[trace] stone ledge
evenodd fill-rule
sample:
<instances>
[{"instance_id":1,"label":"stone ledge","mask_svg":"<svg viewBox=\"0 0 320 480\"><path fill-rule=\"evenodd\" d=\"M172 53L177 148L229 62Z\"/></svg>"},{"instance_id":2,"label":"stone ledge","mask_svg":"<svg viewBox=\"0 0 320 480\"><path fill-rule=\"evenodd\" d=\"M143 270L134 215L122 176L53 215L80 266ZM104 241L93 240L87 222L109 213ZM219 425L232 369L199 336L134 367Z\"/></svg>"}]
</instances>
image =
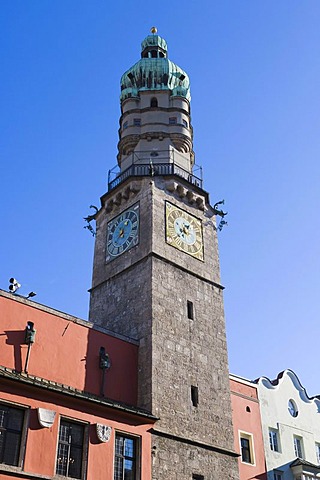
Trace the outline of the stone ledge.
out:
<instances>
[{"instance_id":1,"label":"stone ledge","mask_svg":"<svg viewBox=\"0 0 320 480\"><path fill-rule=\"evenodd\" d=\"M50 480L55 477L39 474L28 472L23 471L20 467L16 467L2 464L0 466L0 477L2 473L3 474L17 478L37 479Z\"/></svg>"},{"instance_id":2,"label":"stone ledge","mask_svg":"<svg viewBox=\"0 0 320 480\"><path fill-rule=\"evenodd\" d=\"M151 434L158 436L173 440L178 442L187 444L207 450L214 451L228 456L235 457L240 457L240 454L236 453L235 451L220 447L215 445L209 444L194 440L184 437L177 436L161 430L151 428L150 431Z\"/></svg>"}]
</instances>

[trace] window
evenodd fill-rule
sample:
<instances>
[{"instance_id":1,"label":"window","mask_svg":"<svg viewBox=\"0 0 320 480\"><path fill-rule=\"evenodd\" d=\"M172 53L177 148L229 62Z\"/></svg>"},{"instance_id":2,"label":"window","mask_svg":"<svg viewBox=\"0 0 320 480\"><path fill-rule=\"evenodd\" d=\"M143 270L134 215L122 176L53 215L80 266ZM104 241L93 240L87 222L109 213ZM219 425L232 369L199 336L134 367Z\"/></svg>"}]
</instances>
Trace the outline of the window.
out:
<instances>
[{"instance_id":1,"label":"window","mask_svg":"<svg viewBox=\"0 0 320 480\"><path fill-rule=\"evenodd\" d=\"M157 98L153 97L151 100L150 105L151 109L152 108L158 107L158 102Z\"/></svg>"},{"instance_id":2,"label":"window","mask_svg":"<svg viewBox=\"0 0 320 480\"><path fill-rule=\"evenodd\" d=\"M253 445L253 439L251 434L240 432L240 438L241 456L242 462L252 464L254 464Z\"/></svg>"},{"instance_id":3,"label":"window","mask_svg":"<svg viewBox=\"0 0 320 480\"><path fill-rule=\"evenodd\" d=\"M121 434L116 434L115 443L115 453L114 476L114 480L136 480L137 476L136 474L137 466L137 440L133 438L125 436Z\"/></svg>"},{"instance_id":4,"label":"window","mask_svg":"<svg viewBox=\"0 0 320 480\"><path fill-rule=\"evenodd\" d=\"M192 480L204 480L204 476L202 475L197 474L193 474L192 476Z\"/></svg>"},{"instance_id":5,"label":"window","mask_svg":"<svg viewBox=\"0 0 320 480\"><path fill-rule=\"evenodd\" d=\"M291 416L293 417L297 417L298 415L298 410L295 402L291 399L288 402L288 410Z\"/></svg>"},{"instance_id":6,"label":"window","mask_svg":"<svg viewBox=\"0 0 320 480\"><path fill-rule=\"evenodd\" d=\"M177 124L177 117L169 117L169 124L172 125Z\"/></svg>"},{"instance_id":7,"label":"window","mask_svg":"<svg viewBox=\"0 0 320 480\"><path fill-rule=\"evenodd\" d=\"M128 127L128 121L127 121L123 123L123 129L127 129Z\"/></svg>"},{"instance_id":8,"label":"window","mask_svg":"<svg viewBox=\"0 0 320 480\"><path fill-rule=\"evenodd\" d=\"M278 438L278 434L277 430L271 429L269 429L269 440L270 448L272 451L279 452L279 445Z\"/></svg>"},{"instance_id":9,"label":"window","mask_svg":"<svg viewBox=\"0 0 320 480\"><path fill-rule=\"evenodd\" d=\"M82 476L82 466L83 448L84 428L82 425L71 422L65 420L61 420L60 424L58 446L57 456L56 473L68 477L80 479Z\"/></svg>"},{"instance_id":10,"label":"window","mask_svg":"<svg viewBox=\"0 0 320 480\"><path fill-rule=\"evenodd\" d=\"M194 315L193 302L189 301L187 301L187 312L188 318L192 320L194 319Z\"/></svg>"},{"instance_id":11,"label":"window","mask_svg":"<svg viewBox=\"0 0 320 480\"><path fill-rule=\"evenodd\" d=\"M141 119L139 118L134 118L133 122L134 126L141 126Z\"/></svg>"},{"instance_id":12,"label":"window","mask_svg":"<svg viewBox=\"0 0 320 480\"><path fill-rule=\"evenodd\" d=\"M191 386L191 395L192 405L195 407L197 407L199 402L198 393L198 387L196 386Z\"/></svg>"},{"instance_id":13,"label":"window","mask_svg":"<svg viewBox=\"0 0 320 480\"><path fill-rule=\"evenodd\" d=\"M183 118L182 122L185 127L188 128L188 122L184 119Z\"/></svg>"},{"instance_id":14,"label":"window","mask_svg":"<svg viewBox=\"0 0 320 480\"><path fill-rule=\"evenodd\" d=\"M15 408L5 405L0 405L0 463L14 466L18 466L19 462L20 451L24 416L24 409Z\"/></svg>"},{"instance_id":15,"label":"window","mask_svg":"<svg viewBox=\"0 0 320 480\"><path fill-rule=\"evenodd\" d=\"M274 469L273 480L283 480L283 472L275 470Z\"/></svg>"},{"instance_id":16,"label":"window","mask_svg":"<svg viewBox=\"0 0 320 480\"><path fill-rule=\"evenodd\" d=\"M316 449L316 456L318 464L320 464L320 443L316 443L315 445Z\"/></svg>"},{"instance_id":17,"label":"window","mask_svg":"<svg viewBox=\"0 0 320 480\"><path fill-rule=\"evenodd\" d=\"M294 448L295 456L302 459L304 458L303 451L303 441L301 437L295 436L294 437Z\"/></svg>"}]
</instances>

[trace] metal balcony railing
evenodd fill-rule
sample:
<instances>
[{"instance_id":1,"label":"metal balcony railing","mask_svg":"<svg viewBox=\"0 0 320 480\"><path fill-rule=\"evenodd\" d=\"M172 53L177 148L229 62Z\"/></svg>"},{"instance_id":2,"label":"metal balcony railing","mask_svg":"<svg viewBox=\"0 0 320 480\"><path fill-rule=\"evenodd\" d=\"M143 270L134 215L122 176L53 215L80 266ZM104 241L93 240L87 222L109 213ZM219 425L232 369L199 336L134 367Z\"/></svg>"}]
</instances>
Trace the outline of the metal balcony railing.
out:
<instances>
[{"instance_id":1,"label":"metal balcony railing","mask_svg":"<svg viewBox=\"0 0 320 480\"><path fill-rule=\"evenodd\" d=\"M161 162L161 160L165 160L165 156L154 158L154 152L149 153L150 160L147 162L146 152L142 152L144 153L143 163L141 163L141 159L139 157L139 163L134 163L125 170L121 172L118 166L115 167L108 172L108 191L110 191L130 177L151 176L161 176L176 175L183 178L190 183L198 187L202 188L202 168L196 165L194 167L195 172L196 170L197 175L186 170L181 167L174 162L173 158L169 158L169 153L166 151L166 162ZM136 158L138 158L136 152L135 154ZM170 163L167 163L169 159Z\"/></svg>"}]
</instances>

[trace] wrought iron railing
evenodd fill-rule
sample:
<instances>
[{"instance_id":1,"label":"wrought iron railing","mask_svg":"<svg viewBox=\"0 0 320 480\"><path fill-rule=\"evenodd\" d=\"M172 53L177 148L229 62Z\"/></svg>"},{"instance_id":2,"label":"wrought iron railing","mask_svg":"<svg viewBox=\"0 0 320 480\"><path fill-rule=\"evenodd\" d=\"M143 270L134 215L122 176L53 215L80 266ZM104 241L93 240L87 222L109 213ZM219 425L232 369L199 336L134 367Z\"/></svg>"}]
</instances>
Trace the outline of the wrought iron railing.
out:
<instances>
[{"instance_id":1,"label":"wrought iron railing","mask_svg":"<svg viewBox=\"0 0 320 480\"><path fill-rule=\"evenodd\" d=\"M202 168L196 165L196 171L198 175L193 174L179 166L171 160L171 163L160 163L158 157L156 162L152 162L152 156L148 163L134 163L125 170L121 172L118 166L108 171L108 191L113 189L130 177L151 176L161 176L176 175L183 178L190 183L198 187L202 188Z\"/></svg>"}]
</instances>

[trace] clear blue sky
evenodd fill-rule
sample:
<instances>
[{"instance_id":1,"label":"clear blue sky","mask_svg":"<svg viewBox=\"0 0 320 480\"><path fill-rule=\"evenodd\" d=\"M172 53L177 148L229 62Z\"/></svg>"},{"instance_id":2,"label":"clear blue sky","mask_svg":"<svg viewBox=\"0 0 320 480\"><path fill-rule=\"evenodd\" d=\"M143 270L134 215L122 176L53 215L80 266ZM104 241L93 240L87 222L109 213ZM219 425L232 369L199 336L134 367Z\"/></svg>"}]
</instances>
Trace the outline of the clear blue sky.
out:
<instances>
[{"instance_id":1,"label":"clear blue sky","mask_svg":"<svg viewBox=\"0 0 320 480\"><path fill-rule=\"evenodd\" d=\"M320 394L318 366L320 301L319 211L320 149L319 141L320 47L320 2L316 0L236 0L168 2L123 1L118 3L99 0L2 0L0 22L1 67L0 170L1 190L0 288L7 289L9 277L14 276L22 283L21 294L37 291L36 301L87 319L94 239L83 228L90 204L99 204L99 198L106 190L107 171L116 164L119 110L119 82L121 74L140 58L140 43L154 24L167 41L170 58L188 72L191 80L192 108L196 160L204 169L205 189L209 191L212 202L225 198L229 224L220 234L221 273L224 286L230 369L234 373L251 379L263 375L273 378L284 368L293 368L310 395Z\"/></svg>"}]
</instances>

